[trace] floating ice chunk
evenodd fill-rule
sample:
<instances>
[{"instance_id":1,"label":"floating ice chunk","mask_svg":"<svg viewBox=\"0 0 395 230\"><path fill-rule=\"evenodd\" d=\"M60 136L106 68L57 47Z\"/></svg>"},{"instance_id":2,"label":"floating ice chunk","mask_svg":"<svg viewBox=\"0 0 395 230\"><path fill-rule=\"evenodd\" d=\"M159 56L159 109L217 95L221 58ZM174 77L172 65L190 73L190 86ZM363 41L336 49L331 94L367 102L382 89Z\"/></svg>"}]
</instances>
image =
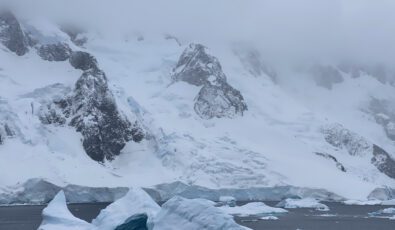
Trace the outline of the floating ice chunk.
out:
<instances>
[{"instance_id":1,"label":"floating ice chunk","mask_svg":"<svg viewBox=\"0 0 395 230\"><path fill-rule=\"evenodd\" d=\"M382 218L386 218L391 220L395 220L395 208L391 207L393 208L387 208L379 210L378 211L369 213L369 216L373 217Z\"/></svg>"},{"instance_id":2,"label":"floating ice chunk","mask_svg":"<svg viewBox=\"0 0 395 230\"><path fill-rule=\"evenodd\" d=\"M264 214L283 213L287 213L288 211L284 209L280 208L271 207L261 202L253 202L240 206L232 207L226 206L218 207L222 210L227 213L232 215L243 216L260 215Z\"/></svg>"},{"instance_id":3,"label":"floating ice chunk","mask_svg":"<svg viewBox=\"0 0 395 230\"><path fill-rule=\"evenodd\" d=\"M384 208L386 209L382 209L380 212L383 214L395 214L395 208Z\"/></svg>"},{"instance_id":4,"label":"floating ice chunk","mask_svg":"<svg viewBox=\"0 0 395 230\"><path fill-rule=\"evenodd\" d=\"M265 216L260 218L262 220L278 220L279 218L275 216Z\"/></svg>"},{"instance_id":5,"label":"floating ice chunk","mask_svg":"<svg viewBox=\"0 0 395 230\"><path fill-rule=\"evenodd\" d=\"M38 230L67 230L71 229L76 230L91 230L96 229L92 225L72 215L70 211L68 210L65 196L63 191L60 191L42 212L43 219L42 223Z\"/></svg>"},{"instance_id":6,"label":"floating ice chunk","mask_svg":"<svg viewBox=\"0 0 395 230\"><path fill-rule=\"evenodd\" d=\"M344 204L349 205L395 205L395 199L393 200L367 200L363 201L359 200L349 200L343 201Z\"/></svg>"},{"instance_id":7,"label":"floating ice chunk","mask_svg":"<svg viewBox=\"0 0 395 230\"><path fill-rule=\"evenodd\" d=\"M378 200L367 200L363 201L359 200L347 200L343 202L344 204L349 205L379 205L383 202L382 201Z\"/></svg>"},{"instance_id":8,"label":"floating ice chunk","mask_svg":"<svg viewBox=\"0 0 395 230\"><path fill-rule=\"evenodd\" d=\"M317 200L312 198L306 198L304 199L286 199L277 204L276 206L279 207L291 209L296 208L313 208L319 211L329 211L329 207L326 205L321 203Z\"/></svg>"},{"instance_id":9,"label":"floating ice chunk","mask_svg":"<svg viewBox=\"0 0 395 230\"><path fill-rule=\"evenodd\" d=\"M236 198L235 198L231 196L220 196L219 201L219 202L221 206L225 205L231 207L235 207L236 205Z\"/></svg>"},{"instance_id":10,"label":"floating ice chunk","mask_svg":"<svg viewBox=\"0 0 395 230\"><path fill-rule=\"evenodd\" d=\"M159 205L143 190L139 188L130 188L129 192L125 196L111 204L103 210L100 213L92 222L93 225L99 227L100 230L113 230L118 226L122 224L130 217L137 214L147 214L148 218L147 224L149 227L152 223L153 219L159 211L160 209Z\"/></svg>"},{"instance_id":11,"label":"floating ice chunk","mask_svg":"<svg viewBox=\"0 0 395 230\"><path fill-rule=\"evenodd\" d=\"M171 230L178 229L182 225L182 229L195 230L199 230L203 229L208 230L244 230L249 229L235 223L232 216L213 206L202 199L187 199L177 196L176 196L165 203L155 219L153 230Z\"/></svg>"}]
</instances>

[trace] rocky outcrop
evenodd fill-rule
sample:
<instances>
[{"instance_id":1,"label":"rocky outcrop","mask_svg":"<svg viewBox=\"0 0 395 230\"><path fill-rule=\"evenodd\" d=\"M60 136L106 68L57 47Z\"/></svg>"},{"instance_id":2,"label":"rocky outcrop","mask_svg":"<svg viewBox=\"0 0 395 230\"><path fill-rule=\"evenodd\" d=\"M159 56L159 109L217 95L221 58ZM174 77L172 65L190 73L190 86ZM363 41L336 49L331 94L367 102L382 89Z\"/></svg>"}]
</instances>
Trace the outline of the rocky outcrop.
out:
<instances>
[{"instance_id":1,"label":"rocky outcrop","mask_svg":"<svg viewBox=\"0 0 395 230\"><path fill-rule=\"evenodd\" d=\"M194 107L195 112L202 118L206 119L226 117L231 118L237 115L242 116L247 107L242 96L240 92L227 84L211 85L213 84L206 84L200 91L196 99Z\"/></svg>"},{"instance_id":2,"label":"rocky outcrop","mask_svg":"<svg viewBox=\"0 0 395 230\"><path fill-rule=\"evenodd\" d=\"M343 172L346 172L346 170L344 166L337 160L337 158L331 155L326 153L322 153L316 152L315 154L318 156L320 156L333 161L336 163L336 167Z\"/></svg>"},{"instance_id":3,"label":"rocky outcrop","mask_svg":"<svg viewBox=\"0 0 395 230\"><path fill-rule=\"evenodd\" d=\"M197 86L202 86L207 84L213 81L220 82L226 82L226 77L222 70L220 63L217 58L213 56L208 53L208 49L204 46L200 44L190 44L184 51L181 56L173 72L172 78L176 81L184 81Z\"/></svg>"},{"instance_id":4,"label":"rocky outcrop","mask_svg":"<svg viewBox=\"0 0 395 230\"><path fill-rule=\"evenodd\" d=\"M113 160L115 156L119 155L121 151L127 142L132 140L139 143L144 137L143 131L137 121L133 123L128 120L117 107L115 99L108 86L108 82L105 73L97 67L97 63L94 57L87 53L80 52L76 52L71 55L70 62L75 68L84 70L83 74L78 80L72 93L66 98L54 101L45 107L40 120L45 124L55 124L62 125L67 123L71 126L75 127L77 131L81 133L83 137L83 146L87 154L93 159L100 162L107 160Z\"/></svg>"},{"instance_id":5,"label":"rocky outcrop","mask_svg":"<svg viewBox=\"0 0 395 230\"><path fill-rule=\"evenodd\" d=\"M97 59L90 54L89 53L80 51L76 51L71 54L69 61L72 66L76 69L78 69L84 71L91 69L98 69Z\"/></svg>"},{"instance_id":6,"label":"rocky outcrop","mask_svg":"<svg viewBox=\"0 0 395 230\"><path fill-rule=\"evenodd\" d=\"M330 66L315 65L311 70L311 73L317 85L328 89L332 89L333 85L344 81L343 77L341 73L337 68Z\"/></svg>"},{"instance_id":7,"label":"rocky outcrop","mask_svg":"<svg viewBox=\"0 0 395 230\"><path fill-rule=\"evenodd\" d=\"M391 101L376 99L377 98L372 98L370 102L368 111L367 112L373 115L377 123L381 125L383 128L388 138L394 141L395 141L395 103L394 105Z\"/></svg>"},{"instance_id":8,"label":"rocky outcrop","mask_svg":"<svg viewBox=\"0 0 395 230\"><path fill-rule=\"evenodd\" d=\"M65 43L56 43L54 44L48 44L42 45L38 47L37 51L39 55L43 60L50 61L66 61L70 56L72 52L71 48Z\"/></svg>"},{"instance_id":9,"label":"rocky outcrop","mask_svg":"<svg viewBox=\"0 0 395 230\"><path fill-rule=\"evenodd\" d=\"M230 118L243 114L247 107L243 97L239 91L235 89L227 83L226 77L222 70L220 63L216 57L212 56L204 46L199 44L190 44L183 53L173 71L172 77L174 81L183 81L196 86L202 87L196 98L194 107L195 111L201 118L206 119L227 117Z\"/></svg>"},{"instance_id":10,"label":"rocky outcrop","mask_svg":"<svg viewBox=\"0 0 395 230\"><path fill-rule=\"evenodd\" d=\"M374 164L378 170L390 177L395 179L395 160L384 150L378 146L377 145L373 145L373 157L371 160L372 164Z\"/></svg>"},{"instance_id":11,"label":"rocky outcrop","mask_svg":"<svg viewBox=\"0 0 395 230\"><path fill-rule=\"evenodd\" d=\"M3 144L6 140L10 138L19 137L23 140L23 136L17 124L18 124L18 115L12 111L12 110L10 106L6 100L0 97L0 144Z\"/></svg>"},{"instance_id":12,"label":"rocky outcrop","mask_svg":"<svg viewBox=\"0 0 395 230\"><path fill-rule=\"evenodd\" d=\"M323 131L325 139L331 145L340 149L345 149L350 155L354 156L365 157L365 156L370 157L371 155L371 163L381 172L390 177L395 179L395 160L383 149L375 144L371 143L363 137L345 128L339 124L335 124L324 127L322 131Z\"/></svg>"},{"instance_id":13,"label":"rocky outcrop","mask_svg":"<svg viewBox=\"0 0 395 230\"><path fill-rule=\"evenodd\" d=\"M373 145L369 142L363 137L347 129L340 124L330 124L332 125L327 125L322 128L322 131L324 135L325 140L331 145L340 149L345 149L350 155L355 156L363 156L370 155L373 150Z\"/></svg>"},{"instance_id":14,"label":"rocky outcrop","mask_svg":"<svg viewBox=\"0 0 395 230\"><path fill-rule=\"evenodd\" d=\"M0 10L0 42L11 51L15 53L19 56L25 55L28 51L28 40L23 31L20 24L16 18L12 13L8 11L4 11Z\"/></svg>"}]
</instances>

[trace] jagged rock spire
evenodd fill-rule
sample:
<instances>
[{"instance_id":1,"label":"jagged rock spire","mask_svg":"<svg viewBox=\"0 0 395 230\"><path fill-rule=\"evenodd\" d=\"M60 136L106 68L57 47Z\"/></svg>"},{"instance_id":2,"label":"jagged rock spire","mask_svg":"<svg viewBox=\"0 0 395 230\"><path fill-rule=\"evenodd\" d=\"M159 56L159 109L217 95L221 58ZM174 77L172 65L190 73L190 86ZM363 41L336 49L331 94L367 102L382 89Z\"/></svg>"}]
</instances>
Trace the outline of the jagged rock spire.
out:
<instances>
[{"instance_id":1,"label":"jagged rock spire","mask_svg":"<svg viewBox=\"0 0 395 230\"><path fill-rule=\"evenodd\" d=\"M28 40L23 32L20 24L17 19L10 11L4 10L0 10L0 42L11 51L15 53L20 56L25 55L28 51Z\"/></svg>"},{"instance_id":2,"label":"jagged rock spire","mask_svg":"<svg viewBox=\"0 0 395 230\"><path fill-rule=\"evenodd\" d=\"M179 60L176 67L174 68L172 78L176 81L184 81L197 86L203 86L200 91L195 100L194 110L201 118L206 119L227 117L231 118L237 115L243 115L244 110L247 110L247 106L241 93L228 84L226 80L226 75L223 73L221 65L218 59L210 54L209 53L206 47L200 44L190 44L184 51Z\"/></svg>"}]
</instances>

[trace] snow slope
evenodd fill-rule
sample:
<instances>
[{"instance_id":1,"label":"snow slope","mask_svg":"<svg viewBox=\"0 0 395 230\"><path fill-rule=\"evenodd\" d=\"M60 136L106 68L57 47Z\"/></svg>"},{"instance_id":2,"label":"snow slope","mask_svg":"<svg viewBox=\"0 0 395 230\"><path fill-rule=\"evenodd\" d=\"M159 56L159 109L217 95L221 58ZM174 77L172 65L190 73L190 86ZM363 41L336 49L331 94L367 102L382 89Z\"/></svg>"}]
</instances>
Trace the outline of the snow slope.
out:
<instances>
[{"instance_id":1,"label":"snow slope","mask_svg":"<svg viewBox=\"0 0 395 230\"><path fill-rule=\"evenodd\" d=\"M70 126L45 125L39 120L40 108L56 98L63 97L71 91L82 72L73 68L68 61L53 62L41 60L33 47L25 56L17 56L0 44L0 118L15 129L16 135L6 138L0 146L0 187L22 183L31 178L43 178L58 185L73 184L88 186L150 186L161 183L177 181L214 188L241 188L286 185L325 189L350 199L365 199L374 188L384 186L395 187L395 180L380 171L371 161L372 155L353 156L348 153L347 149L327 143L322 128L337 123L363 137L368 143L375 144L386 150L390 157L395 158L395 146L369 111L370 98L393 100L394 86L381 82L369 75L353 78L345 72L341 73L344 81L333 84L332 89L318 86L307 72L301 73L291 68L284 68L278 71L276 84L271 73L251 71L235 51L235 44L207 44L212 55L218 58L227 77L227 82L242 93L248 108L241 117L202 119L195 113L193 105L200 88L183 82L174 82L171 73L184 49L193 41L182 41L181 46L175 41L164 36L151 34L143 39L136 35L125 39L112 36L103 36L93 31L86 32L88 40L84 47L75 46L63 31L41 23L31 23L21 22L29 31L33 30L41 42L60 41L67 43L73 50L83 50L93 55L105 73L119 109L129 118L141 121L148 135L141 143L129 141L115 160L98 163L87 156L81 143L82 135ZM332 158L326 158L315 153L329 154ZM340 170L336 163L344 165L345 171Z\"/></svg>"}]
</instances>

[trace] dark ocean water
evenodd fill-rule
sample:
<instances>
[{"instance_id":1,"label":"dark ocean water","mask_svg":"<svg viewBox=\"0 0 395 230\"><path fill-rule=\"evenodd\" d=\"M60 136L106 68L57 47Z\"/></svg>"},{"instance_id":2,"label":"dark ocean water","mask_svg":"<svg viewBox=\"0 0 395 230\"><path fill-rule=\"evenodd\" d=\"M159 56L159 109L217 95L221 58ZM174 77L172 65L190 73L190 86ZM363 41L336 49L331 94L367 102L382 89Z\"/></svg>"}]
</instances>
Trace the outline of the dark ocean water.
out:
<instances>
[{"instance_id":1,"label":"dark ocean water","mask_svg":"<svg viewBox=\"0 0 395 230\"><path fill-rule=\"evenodd\" d=\"M248 217L237 217L235 218L238 223L253 229L260 230L294 230L298 229L303 230L395 230L395 220L391 220L384 218L371 217L367 214L390 206L367 206L345 205L337 203L326 203L330 208L330 212L324 212L307 209L290 209L287 214L277 216L279 220L261 220L257 217L252 216ZM6 206L0 207L0 230L33 230L37 229L41 222L41 215L42 209L46 206ZM99 203L95 204L72 204L68 207L74 215L89 222L97 216L101 209L107 206L107 203ZM270 205L274 205L270 202L266 203Z\"/></svg>"}]
</instances>

